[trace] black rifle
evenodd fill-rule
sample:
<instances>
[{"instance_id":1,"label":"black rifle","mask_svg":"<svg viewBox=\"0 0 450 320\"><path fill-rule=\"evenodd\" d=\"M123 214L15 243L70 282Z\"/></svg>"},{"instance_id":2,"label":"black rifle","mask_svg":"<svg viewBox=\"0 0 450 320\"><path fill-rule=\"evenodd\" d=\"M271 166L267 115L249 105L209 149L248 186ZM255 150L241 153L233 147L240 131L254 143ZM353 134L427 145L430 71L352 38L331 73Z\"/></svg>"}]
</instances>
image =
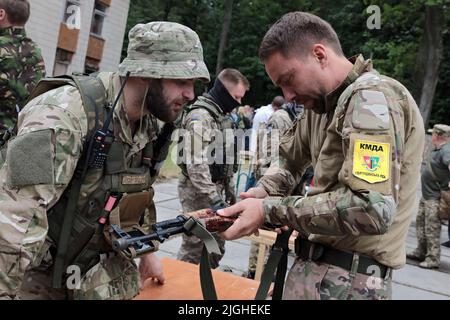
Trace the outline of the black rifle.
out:
<instances>
[{"instance_id":1,"label":"black rifle","mask_svg":"<svg viewBox=\"0 0 450 320\"><path fill-rule=\"evenodd\" d=\"M185 233L189 235L194 225L200 223L195 219L201 219L206 229L210 232L222 232L229 228L233 223L235 218L224 217L217 215L215 210L209 209L205 209L186 214L177 216L176 218L155 223L152 227L153 232L146 235L144 235L136 230L128 233L119 228L117 225L111 225L110 232L115 238L112 242L113 249L118 252L126 250L131 247L138 252L142 252L143 250L147 250L149 245L152 247L151 241L157 241L161 243L170 237L178 234Z\"/></svg>"}]
</instances>

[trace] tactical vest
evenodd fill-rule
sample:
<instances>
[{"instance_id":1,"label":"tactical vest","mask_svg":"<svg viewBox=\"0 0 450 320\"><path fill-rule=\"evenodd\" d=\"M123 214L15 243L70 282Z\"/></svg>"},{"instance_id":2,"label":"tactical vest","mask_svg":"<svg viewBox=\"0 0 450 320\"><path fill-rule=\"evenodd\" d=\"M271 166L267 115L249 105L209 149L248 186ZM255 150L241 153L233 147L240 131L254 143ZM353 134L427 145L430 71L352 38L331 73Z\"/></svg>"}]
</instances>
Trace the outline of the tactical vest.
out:
<instances>
[{"instance_id":1,"label":"tactical vest","mask_svg":"<svg viewBox=\"0 0 450 320\"><path fill-rule=\"evenodd\" d=\"M226 144L225 138L223 141L222 149L223 159L222 164L218 164L215 162L209 166L212 182L216 183L221 182L228 183L231 179L237 170L237 150L236 137L234 138L231 151L230 146ZM196 109L205 109L211 115L218 126L220 131L223 132L227 129L236 130L236 125L230 117L222 113L220 107L210 99L200 96L194 104L187 107L184 110L181 122L183 123L186 116L192 111ZM189 177L187 170L186 164L179 164L179 165L184 176ZM227 164L226 155L230 153L232 151L234 162L231 164Z\"/></svg>"},{"instance_id":2,"label":"tactical vest","mask_svg":"<svg viewBox=\"0 0 450 320\"><path fill-rule=\"evenodd\" d=\"M155 145L159 142L158 151L165 150L167 155L170 139L163 138L167 142L162 144L160 137L155 141L151 141L140 151L127 161L126 157L130 147L116 138L112 144L108 154L105 166L100 169L89 168L82 182L80 192L73 194L74 183L81 178L79 174L86 162L89 138L97 129L101 127L106 116L107 103L106 91L101 80L97 78L84 76L73 76L66 78L45 79L38 84L30 99L52 89L65 85L75 86L80 92L88 121L88 133L82 153L73 177L57 204L48 211L49 237L57 245L61 236L70 198L75 197L76 206L67 249L64 258L64 267L59 272L65 274L66 268L70 265L77 265L83 274L98 262L101 254L107 254L112 252L108 230L99 223L99 219L108 219L111 224L116 224L125 231L139 230L140 222L146 210L154 214L153 192L150 188L158 172L155 168L156 164L154 160ZM110 213L104 210L106 203L112 197L117 200ZM155 246L149 246L149 250L145 253L156 250ZM127 258L132 260L135 256L132 251ZM156 219L155 214L149 219L154 223ZM158 158L166 158L157 153Z\"/></svg>"}]
</instances>

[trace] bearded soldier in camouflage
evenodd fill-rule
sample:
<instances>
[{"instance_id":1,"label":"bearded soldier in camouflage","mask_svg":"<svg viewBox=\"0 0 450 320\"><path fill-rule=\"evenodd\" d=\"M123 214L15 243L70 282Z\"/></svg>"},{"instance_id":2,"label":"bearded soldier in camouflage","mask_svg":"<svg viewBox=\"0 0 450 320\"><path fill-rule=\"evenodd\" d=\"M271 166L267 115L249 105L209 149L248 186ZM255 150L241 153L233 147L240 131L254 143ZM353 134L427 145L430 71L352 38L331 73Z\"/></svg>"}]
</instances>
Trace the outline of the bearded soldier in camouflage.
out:
<instances>
[{"instance_id":1,"label":"bearded soldier in camouflage","mask_svg":"<svg viewBox=\"0 0 450 320\"><path fill-rule=\"evenodd\" d=\"M405 239L415 204L421 160L420 151L424 144L423 122L416 104L407 89L398 82L375 71L370 60L365 60L359 55L347 60L343 53L336 33L328 23L315 15L295 11L285 15L272 26L261 43L259 54L272 81L282 89L286 99L306 106L303 114L281 141L280 152L283 162L280 168L268 172L248 194L250 198L218 212L225 216L239 214L239 218L223 235L227 240L254 233L264 222L291 227L299 232L300 236L296 241L297 258L287 277L283 299L391 299L392 269L403 266L406 258ZM304 198L290 194L309 164L313 165L315 184Z\"/></svg>"},{"instance_id":2,"label":"bearded soldier in camouflage","mask_svg":"<svg viewBox=\"0 0 450 320\"><path fill-rule=\"evenodd\" d=\"M215 207L223 207L236 202L233 182L234 166L236 157L234 145L234 125L228 114L239 105L249 87L248 81L237 69L224 69L219 74L211 90L199 98L193 105L188 107L183 115L181 126L185 131L182 146L185 154L190 156L182 160L180 166L182 170L179 181L178 190L180 201L185 212L194 211L204 208ZM194 236L183 235L183 240L177 258L183 261L199 264L203 246L202 240ZM215 237L222 253L221 255L211 254L211 267L216 268L225 251L225 241L216 235ZM214 146L215 149L214 159L201 158ZM189 147L193 145L193 150Z\"/></svg>"},{"instance_id":3,"label":"bearded soldier in camouflage","mask_svg":"<svg viewBox=\"0 0 450 320\"><path fill-rule=\"evenodd\" d=\"M53 299L73 298L78 299L131 299L139 292L139 271L142 280L152 277L163 284L164 278L161 265L156 255L148 253L156 250L156 245L142 253L138 270L133 260L114 253L110 241L114 236L107 225L114 224L125 230L140 230L142 216L151 213L154 208L152 183L157 173L153 160L159 156L154 146L159 139L158 119L169 124L178 117L184 104L194 98L194 80L209 81L209 73L204 63L201 43L196 33L183 25L167 22L153 22L137 25L130 30L128 54L115 73L100 73L98 77L76 78L65 85L58 86L62 79L45 80L37 86L38 95L27 104L19 116L17 137L8 144L5 162L0 171L0 298ZM113 138L104 167L89 167L78 193L72 193L76 185L80 185L79 164L85 162L87 137L96 121L103 123L104 118L93 116L94 113L108 113L111 108L105 108L115 100L124 81L128 77L108 129ZM75 212L69 230L65 229L68 212ZM103 99L103 105L93 111L86 106ZM63 273L62 284L56 276L61 269ZM65 249L61 239L68 239L68 245ZM62 261L62 269L57 268L57 261ZM57 87L46 91L45 86ZM77 270L81 273L77 279Z\"/></svg>"},{"instance_id":4,"label":"bearded soldier in camouflage","mask_svg":"<svg viewBox=\"0 0 450 320\"><path fill-rule=\"evenodd\" d=\"M45 70L44 63L40 50L37 46L31 39L27 37L24 27L30 15L30 6L27 0L0 0L0 131L13 127L17 120L16 104L20 108L22 108L31 92L40 79L45 76Z\"/></svg>"}]
</instances>

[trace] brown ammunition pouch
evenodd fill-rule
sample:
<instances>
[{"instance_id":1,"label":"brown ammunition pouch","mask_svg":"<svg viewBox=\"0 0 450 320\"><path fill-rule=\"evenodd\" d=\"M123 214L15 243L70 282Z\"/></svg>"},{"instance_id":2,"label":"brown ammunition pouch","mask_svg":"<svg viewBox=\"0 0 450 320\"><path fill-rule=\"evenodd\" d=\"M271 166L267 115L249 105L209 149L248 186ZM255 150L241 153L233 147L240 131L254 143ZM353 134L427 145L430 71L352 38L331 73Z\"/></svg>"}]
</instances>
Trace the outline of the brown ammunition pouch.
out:
<instances>
[{"instance_id":1,"label":"brown ammunition pouch","mask_svg":"<svg viewBox=\"0 0 450 320\"><path fill-rule=\"evenodd\" d=\"M298 237L295 241L295 252L297 256L306 261L311 261L330 264L339 267L348 271L351 271L355 254L359 254L359 261L357 271L358 273L370 276L375 276L373 266L380 270L380 273L376 275L384 279L390 268L365 255L340 250L304 239L305 238Z\"/></svg>"},{"instance_id":2,"label":"brown ammunition pouch","mask_svg":"<svg viewBox=\"0 0 450 320\"><path fill-rule=\"evenodd\" d=\"M111 225L116 225L125 232L133 236L138 236L145 235L146 231L140 226L140 221L146 210L151 210L153 203L153 197L154 193L152 188L151 191L145 191L129 194L123 194L118 204L111 212L109 216L109 220L105 227L104 231L105 237L109 245L111 245L113 241L117 239L115 233L111 232ZM138 251L131 247L128 248L120 252L120 255L129 260L132 260L138 257L151 252L156 251L157 247L156 243L150 243L149 245Z\"/></svg>"}]
</instances>

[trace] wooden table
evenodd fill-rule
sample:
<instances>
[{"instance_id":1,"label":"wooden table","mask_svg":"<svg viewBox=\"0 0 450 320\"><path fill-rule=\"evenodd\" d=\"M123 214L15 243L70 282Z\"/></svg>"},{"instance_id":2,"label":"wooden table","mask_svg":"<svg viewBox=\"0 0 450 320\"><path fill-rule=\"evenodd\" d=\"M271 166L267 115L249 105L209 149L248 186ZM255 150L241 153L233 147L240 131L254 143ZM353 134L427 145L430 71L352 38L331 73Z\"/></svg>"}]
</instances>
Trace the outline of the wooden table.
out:
<instances>
[{"instance_id":1,"label":"wooden table","mask_svg":"<svg viewBox=\"0 0 450 320\"><path fill-rule=\"evenodd\" d=\"M163 257L162 262L166 279L165 285L160 285L150 280L146 281L141 292L135 299L138 300L203 300L203 296L201 291L199 275L199 266L173 259ZM212 273L218 297L221 300L252 300L255 296L259 285L258 281L253 280L234 275L233 273L212 270Z\"/></svg>"}]
</instances>

